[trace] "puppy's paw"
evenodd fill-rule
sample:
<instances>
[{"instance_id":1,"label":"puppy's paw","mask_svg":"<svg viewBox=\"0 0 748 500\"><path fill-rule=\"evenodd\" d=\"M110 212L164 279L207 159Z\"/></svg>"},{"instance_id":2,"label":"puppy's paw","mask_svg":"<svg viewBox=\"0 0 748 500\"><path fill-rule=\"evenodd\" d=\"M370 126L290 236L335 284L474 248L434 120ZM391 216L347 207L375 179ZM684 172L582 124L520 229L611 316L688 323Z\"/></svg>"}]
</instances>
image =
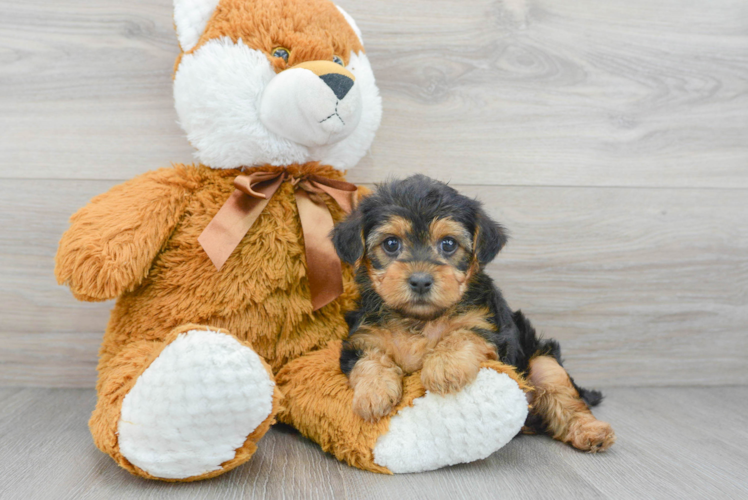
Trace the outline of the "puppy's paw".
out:
<instances>
[{"instance_id":1,"label":"puppy's paw","mask_svg":"<svg viewBox=\"0 0 748 500\"><path fill-rule=\"evenodd\" d=\"M362 418L367 421L374 422L389 414L402 397L402 387L395 384L373 382L369 384L358 384L354 390L353 405L353 411Z\"/></svg>"},{"instance_id":2,"label":"puppy's paw","mask_svg":"<svg viewBox=\"0 0 748 500\"><path fill-rule=\"evenodd\" d=\"M442 395L456 393L470 383L474 381L477 376L480 366L479 360L465 360L451 359L443 355L428 357L424 362L421 374L421 380L425 389L431 392Z\"/></svg>"},{"instance_id":3,"label":"puppy's paw","mask_svg":"<svg viewBox=\"0 0 748 500\"><path fill-rule=\"evenodd\" d=\"M614 444L616 440L616 435L609 423L592 418L579 418L570 426L567 441L574 447L580 450L594 453L604 451Z\"/></svg>"}]
</instances>

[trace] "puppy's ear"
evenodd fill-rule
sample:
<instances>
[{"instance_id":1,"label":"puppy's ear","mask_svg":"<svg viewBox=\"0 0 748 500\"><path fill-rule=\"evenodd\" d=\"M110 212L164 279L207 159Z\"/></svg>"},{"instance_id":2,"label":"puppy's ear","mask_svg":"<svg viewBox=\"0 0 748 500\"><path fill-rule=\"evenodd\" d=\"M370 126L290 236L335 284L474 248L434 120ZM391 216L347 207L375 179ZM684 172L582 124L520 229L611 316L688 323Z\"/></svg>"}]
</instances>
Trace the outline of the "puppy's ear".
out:
<instances>
[{"instance_id":1,"label":"puppy's ear","mask_svg":"<svg viewBox=\"0 0 748 500\"><path fill-rule=\"evenodd\" d=\"M341 260L351 265L355 265L358 260L363 256L364 252L363 225L363 216L360 210L354 210L346 219L335 226L332 235L332 240L337 253Z\"/></svg>"},{"instance_id":2,"label":"puppy's ear","mask_svg":"<svg viewBox=\"0 0 748 500\"><path fill-rule=\"evenodd\" d=\"M482 267L492 261L507 242L508 238L503 227L488 216L482 208L479 208L477 215L477 220L475 240L476 256Z\"/></svg>"}]
</instances>

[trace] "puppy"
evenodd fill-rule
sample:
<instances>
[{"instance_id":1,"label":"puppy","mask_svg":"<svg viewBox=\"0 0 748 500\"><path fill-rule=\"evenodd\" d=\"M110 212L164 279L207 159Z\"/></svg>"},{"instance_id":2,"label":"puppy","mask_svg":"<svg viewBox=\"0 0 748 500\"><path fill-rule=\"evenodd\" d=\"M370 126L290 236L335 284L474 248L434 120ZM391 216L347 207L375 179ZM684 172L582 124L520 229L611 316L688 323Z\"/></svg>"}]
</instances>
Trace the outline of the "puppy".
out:
<instances>
[{"instance_id":1,"label":"puppy","mask_svg":"<svg viewBox=\"0 0 748 500\"><path fill-rule=\"evenodd\" d=\"M340 365L354 391L353 410L365 420L375 421L390 413L402 396L402 376L419 371L421 380L426 390L440 394L455 393L475 379L484 361L494 359L512 366L533 385L531 412L526 425L526 432L544 432L579 449L592 452L606 450L616 439L610 424L596 420L588 408L601 402L602 394L578 387L561 365L560 345L552 339L541 339L520 311L512 312L484 268L498 253L507 241L504 229L488 217L478 201L465 197L449 186L420 174L406 179L384 184L371 196L363 200L353 213L333 230L333 242L340 259L357 267L357 282L361 295L357 310L348 314L349 336L342 346Z\"/></svg>"}]
</instances>

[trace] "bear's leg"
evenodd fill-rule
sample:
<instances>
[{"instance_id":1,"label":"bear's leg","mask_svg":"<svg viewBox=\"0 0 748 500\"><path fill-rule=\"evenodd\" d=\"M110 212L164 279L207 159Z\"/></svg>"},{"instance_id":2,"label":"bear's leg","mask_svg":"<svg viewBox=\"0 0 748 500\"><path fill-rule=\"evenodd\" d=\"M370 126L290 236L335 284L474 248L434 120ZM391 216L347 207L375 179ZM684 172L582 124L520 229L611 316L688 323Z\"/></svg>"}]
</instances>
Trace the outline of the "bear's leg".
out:
<instances>
[{"instance_id":1,"label":"bear's leg","mask_svg":"<svg viewBox=\"0 0 748 500\"><path fill-rule=\"evenodd\" d=\"M177 481L189 481L216 476L247 461L257 449L256 444L272 424L279 405L280 395L269 367L250 347L224 330L198 325L185 325L174 330L162 341L140 341L127 345L102 368L97 388L98 402L89 424L96 445L132 473L149 478Z\"/></svg>"},{"instance_id":2,"label":"bear's leg","mask_svg":"<svg viewBox=\"0 0 748 500\"><path fill-rule=\"evenodd\" d=\"M529 411L525 394L530 389L512 368L495 361L485 361L476 380L457 393L443 396L426 392L421 382L420 373L411 374L403 379L402 399L388 415L375 422L367 422L353 412L353 391L339 365L341 342L337 340L321 350L310 353L289 363L277 375L277 382L285 397L282 410L278 416L280 421L290 424L339 459L361 469L384 473L419 472L485 458L506 444L521 430Z\"/></svg>"}]
</instances>

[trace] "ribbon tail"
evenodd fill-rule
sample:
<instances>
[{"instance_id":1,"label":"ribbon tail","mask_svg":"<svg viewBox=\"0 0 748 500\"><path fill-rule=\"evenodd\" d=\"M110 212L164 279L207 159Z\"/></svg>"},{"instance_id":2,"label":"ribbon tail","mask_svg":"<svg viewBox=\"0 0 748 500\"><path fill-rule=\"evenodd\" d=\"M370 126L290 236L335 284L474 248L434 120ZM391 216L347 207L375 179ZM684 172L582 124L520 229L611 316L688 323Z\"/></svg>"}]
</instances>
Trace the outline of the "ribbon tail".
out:
<instances>
[{"instance_id":1,"label":"ribbon tail","mask_svg":"<svg viewBox=\"0 0 748 500\"><path fill-rule=\"evenodd\" d=\"M295 196L303 232L307 265L307 272L311 295L311 299L314 311L318 310L334 300L343 293L342 266L329 235L334 225L332 216L324 203L318 204L314 203L306 191L301 189L296 191Z\"/></svg>"},{"instance_id":2,"label":"ribbon tail","mask_svg":"<svg viewBox=\"0 0 748 500\"><path fill-rule=\"evenodd\" d=\"M265 195L265 199L249 196L240 190L236 189L199 236L198 241L216 268L220 270L260 215L270 199L280 186L283 179L281 175L274 182L257 190Z\"/></svg>"}]
</instances>

